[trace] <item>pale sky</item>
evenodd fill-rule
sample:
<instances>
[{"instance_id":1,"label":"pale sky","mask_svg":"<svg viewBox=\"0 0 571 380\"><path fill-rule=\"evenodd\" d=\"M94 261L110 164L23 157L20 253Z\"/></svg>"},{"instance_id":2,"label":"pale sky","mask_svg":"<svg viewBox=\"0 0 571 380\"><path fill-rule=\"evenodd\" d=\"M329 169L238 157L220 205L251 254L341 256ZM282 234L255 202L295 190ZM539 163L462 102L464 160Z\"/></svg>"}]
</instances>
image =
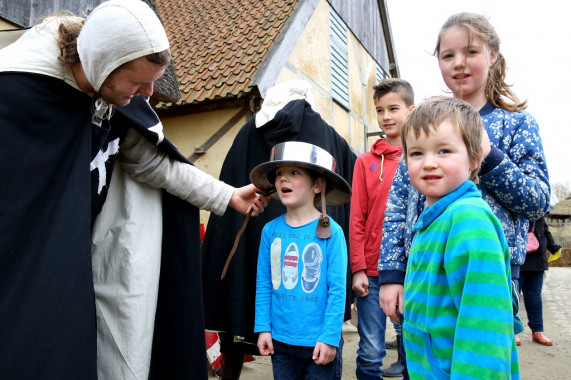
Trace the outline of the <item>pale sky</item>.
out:
<instances>
[{"instance_id":1,"label":"pale sky","mask_svg":"<svg viewBox=\"0 0 571 380\"><path fill-rule=\"evenodd\" d=\"M447 89L442 79L436 58L432 55L439 30L447 18L454 13L465 11L479 13L488 17L501 39L500 49L507 62L507 83L513 84L512 89L521 100L528 100L527 111L535 117L539 125L549 172L551 184L562 183L571 188L571 108L568 95L571 90L571 49L568 44L571 37L571 3L553 0L497 0L493 1L477 0L387 0L389 15L401 78L410 82L415 91L415 100L417 104L427 97L443 94Z\"/></svg>"}]
</instances>

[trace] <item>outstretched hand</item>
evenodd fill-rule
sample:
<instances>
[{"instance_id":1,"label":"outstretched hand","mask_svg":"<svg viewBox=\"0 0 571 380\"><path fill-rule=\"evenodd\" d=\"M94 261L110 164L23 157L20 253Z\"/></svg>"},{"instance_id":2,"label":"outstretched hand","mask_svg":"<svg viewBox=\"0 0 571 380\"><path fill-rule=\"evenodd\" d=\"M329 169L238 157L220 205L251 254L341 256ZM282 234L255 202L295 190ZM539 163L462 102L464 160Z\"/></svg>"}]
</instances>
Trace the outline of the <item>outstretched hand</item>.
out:
<instances>
[{"instance_id":1,"label":"outstretched hand","mask_svg":"<svg viewBox=\"0 0 571 380\"><path fill-rule=\"evenodd\" d=\"M229 203L229 206L233 208L237 211L245 215L252 211L252 216L257 216L263 212L268 203L271 198L262 194L253 184L251 184L239 188L235 188Z\"/></svg>"}]
</instances>

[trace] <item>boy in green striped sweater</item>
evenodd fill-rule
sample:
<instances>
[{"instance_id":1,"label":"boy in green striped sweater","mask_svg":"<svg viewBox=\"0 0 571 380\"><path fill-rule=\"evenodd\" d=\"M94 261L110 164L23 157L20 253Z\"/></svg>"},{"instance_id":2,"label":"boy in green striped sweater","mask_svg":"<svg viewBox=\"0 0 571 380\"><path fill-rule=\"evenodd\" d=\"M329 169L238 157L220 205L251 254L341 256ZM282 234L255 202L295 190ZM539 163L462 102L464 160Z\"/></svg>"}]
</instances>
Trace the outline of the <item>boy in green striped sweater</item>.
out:
<instances>
[{"instance_id":1,"label":"boy in green striped sweater","mask_svg":"<svg viewBox=\"0 0 571 380\"><path fill-rule=\"evenodd\" d=\"M404 287L404 313L403 334L410 379L519 379L519 362L514 338L511 293L510 255L501 225L475 186L481 161L483 126L478 112L466 102L455 98L437 97L425 101L410 114L401 128L404 155L412 185L425 196L427 205L413 229L414 236L408 261Z\"/></svg>"}]
</instances>

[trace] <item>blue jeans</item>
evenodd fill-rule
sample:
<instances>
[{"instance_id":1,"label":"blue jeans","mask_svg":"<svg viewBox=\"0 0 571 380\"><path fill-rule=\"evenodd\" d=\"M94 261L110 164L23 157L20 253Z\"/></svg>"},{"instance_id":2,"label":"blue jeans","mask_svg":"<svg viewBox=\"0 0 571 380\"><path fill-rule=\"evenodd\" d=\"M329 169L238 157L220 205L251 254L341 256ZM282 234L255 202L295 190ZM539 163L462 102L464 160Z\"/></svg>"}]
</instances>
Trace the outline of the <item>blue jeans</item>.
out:
<instances>
[{"instance_id":1,"label":"blue jeans","mask_svg":"<svg viewBox=\"0 0 571 380\"><path fill-rule=\"evenodd\" d=\"M542 292L544 272L542 270L537 272L520 272L519 282L520 288L523 294L524 303L528 318L528 325L533 332L539 332L544 331L543 326L542 297L541 292Z\"/></svg>"},{"instance_id":2,"label":"blue jeans","mask_svg":"<svg viewBox=\"0 0 571 380\"><path fill-rule=\"evenodd\" d=\"M392 323L397 336L401 336L402 334L402 325L400 323L396 322L391 318L390 320Z\"/></svg>"},{"instance_id":3,"label":"blue jeans","mask_svg":"<svg viewBox=\"0 0 571 380\"><path fill-rule=\"evenodd\" d=\"M326 365L316 365L312 358L313 352L315 347L297 346L288 344L273 340L274 352L272 356L272 363L273 375L275 380L341 380L342 372L342 358L343 338L341 338L335 357L332 362Z\"/></svg>"},{"instance_id":4,"label":"blue jeans","mask_svg":"<svg viewBox=\"0 0 571 380\"><path fill-rule=\"evenodd\" d=\"M519 283L519 279L514 278L512 281L512 303L514 318L514 334L518 334L524 331L524 327L522 322L519 316L519 296L520 292Z\"/></svg>"},{"instance_id":5,"label":"blue jeans","mask_svg":"<svg viewBox=\"0 0 571 380\"><path fill-rule=\"evenodd\" d=\"M357 352L356 365L356 376L358 380L373 379L381 379L381 368L383 364L383 359L386 355L385 342L385 336L387 316L380 307L379 302L379 284L378 277L374 277L368 276L369 286L369 295L365 297L356 296L358 322L357 326L360 339Z\"/></svg>"},{"instance_id":6,"label":"blue jeans","mask_svg":"<svg viewBox=\"0 0 571 380\"><path fill-rule=\"evenodd\" d=\"M397 339L400 340L400 344L398 348L398 357L400 364L404 367L403 376L403 380L409 380L409 377L408 372L406 368L406 354L403 342L402 335L402 324L396 321L395 322L392 318L390 319L394 326L395 331L397 336ZM402 315L401 317L401 322L402 320Z\"/></svg>"}]
</instances>

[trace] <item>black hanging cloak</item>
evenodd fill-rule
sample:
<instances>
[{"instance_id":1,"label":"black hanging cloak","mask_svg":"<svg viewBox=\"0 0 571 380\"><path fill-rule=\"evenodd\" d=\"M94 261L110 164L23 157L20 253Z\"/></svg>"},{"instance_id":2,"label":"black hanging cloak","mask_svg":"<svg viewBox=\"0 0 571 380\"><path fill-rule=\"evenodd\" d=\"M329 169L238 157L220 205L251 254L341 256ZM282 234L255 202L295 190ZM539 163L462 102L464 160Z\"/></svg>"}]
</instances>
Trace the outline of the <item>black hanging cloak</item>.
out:
<instances>
[{"instance_id":1,"label":"black hanging cloak","mask_svg":"<svg viewBox=\"0 0 571 380\"><path fill-rule=\"evenodd\" d=\"M244 337L247 342L256 343L258 335L253 333L255 317L255 298L257 259L262 228L268 222L286 212L285 207L278 201L272 200L261 216L251 219L243 235L224 279L220 278L226 259L234 243L234 239L244 220L244 216L232 210L228 210L222 217L211 215L206 230L205 238L202 246L205 316L206 329L227 332L235 336ZM345 140L315 112L305 100L294 100L285 105L272 120L259 128L255 127L255 118L248 121L238 133L224 161L219 179L236 187L243 186L250 183L250 172L257 165L269 160L271 148L276 144L287 141L301 141L314 144L330 152L337 161L337 171L348 183L352 183L352 173L356 157ZM347 238L349 230L349 215L350 203L335 207L328 207L327 212L343 229ZM347 295L345 319L350 319L351 281L347 282ZM348 268L348 279L350 280L350 269Z\"/></svg>"}]
</instances>

